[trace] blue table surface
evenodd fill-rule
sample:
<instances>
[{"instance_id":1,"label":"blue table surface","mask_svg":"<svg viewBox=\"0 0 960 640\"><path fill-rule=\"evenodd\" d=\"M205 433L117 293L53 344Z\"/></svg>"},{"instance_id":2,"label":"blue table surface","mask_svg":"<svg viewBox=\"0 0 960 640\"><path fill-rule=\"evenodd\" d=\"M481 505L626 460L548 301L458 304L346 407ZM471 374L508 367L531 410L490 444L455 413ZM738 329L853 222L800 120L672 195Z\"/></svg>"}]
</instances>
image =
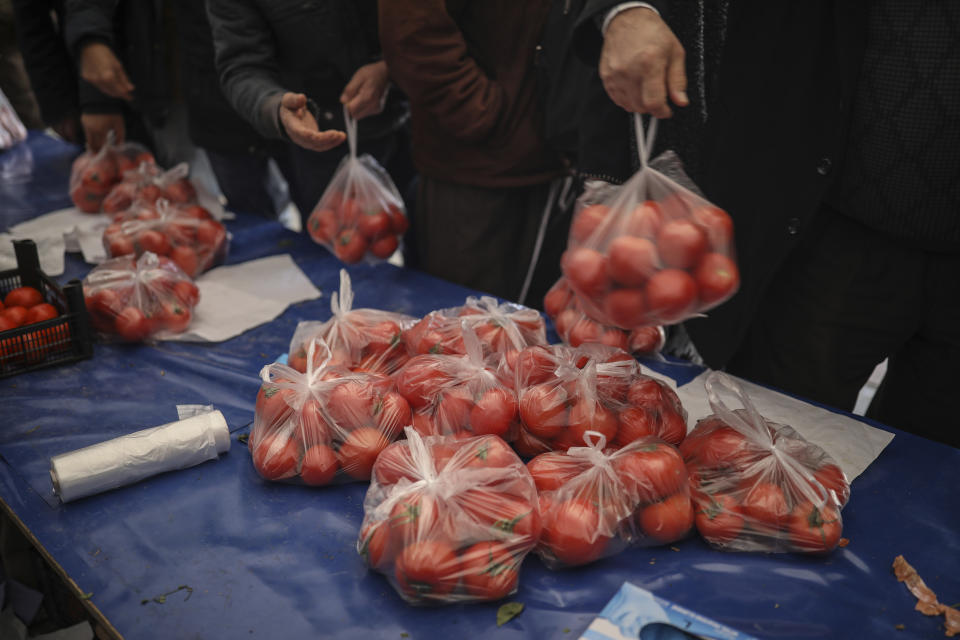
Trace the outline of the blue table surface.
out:
<instances>
[{"instance_id":1,"label":"blue table surface","mask_svg":"<svg viewBox=\"0 0 960 640\"><path fill-rule=\"evenodd\" d=\"M578 570L549 571L531 554L523 564L519 591L511 598L527 607L521 615L498 629L495 603L422 608L405 605L381 574L368 572L355 550L366 484L354 484L315 489L263 482L254 472L246 446L235 439L250 428L260 368L285 351L298 321L329 318L329 293L336 289L340 264L321 247L271 221L241 215L228 225L233 235L229 264L286 252L324 293L323 298L294 305L274 321L220 344L96 345L93 359L0 380L0 497L45 550L116 629L126 638L435 638L440 637L577 638L624 581L630 581L693 610L761 638L942 638L942 618L929 618L913 610L915 599L892 575L893 558L902 553L945 604L960 602L960 451L901 432L852 487L852 498L842 514L848 546L822 558L785 554L731 554L711 550L695 536L671 547L633 549ZM233 448L219 459L63 506L53 497L47 472L50 456L176 419L175 404L211 403L223 412L233 433ZM68 205L67 176L76 148L33 132L27 142L0 155L0 229ZM412 270L380 265L350 267L358 307L377 307L421 315L433 309L459 305L471 291ZM684 383L699 370L679 363L655 366ZM90 267L70 255L62 281L84 275ZM152 598L170 592L162 604Z\"/></svg>"}]
</instances>

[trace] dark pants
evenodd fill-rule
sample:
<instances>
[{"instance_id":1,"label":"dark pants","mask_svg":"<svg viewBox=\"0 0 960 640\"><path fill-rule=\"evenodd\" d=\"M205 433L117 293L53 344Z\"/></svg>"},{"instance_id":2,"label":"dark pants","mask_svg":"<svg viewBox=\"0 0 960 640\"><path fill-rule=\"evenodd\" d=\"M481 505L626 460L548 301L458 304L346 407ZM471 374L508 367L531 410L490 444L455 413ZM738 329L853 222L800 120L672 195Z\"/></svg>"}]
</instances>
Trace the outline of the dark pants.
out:
<instances>
[{"instance_id":1,"label":"dark pants","mask_svg":"<svg viewBox=\"0 0 960 640\"><path fill-rule=\"evenodd\" d=\"M541 220L550 190L550 184L508 188L481 188L441 181L421 176L417 198L415 226L420 268L438 277L509 300L518 301L531 260ZM570 219L568 211L558 211L559 207L554 207L531 286L523 303L538 308L542 307L543 296L560 275L559 260L566 243Z\"/></svg>"},{"instance_id":2,"label":"dark pants","mask_svg":"<svg viewBox=\"0 0 960 640\"><path fill-rule=\"evenodd\" d=\"M826 206L819 211L808 234L774 280L755 317L744 345L726 367L734 374L845 410L852 410L859 391L877 364L889 357L887 374L867 414L887 425L960 447L960 421L955 401L960 363L960 254L931 253L914 247L870 229Z\"/></svg>"}]
</instances>

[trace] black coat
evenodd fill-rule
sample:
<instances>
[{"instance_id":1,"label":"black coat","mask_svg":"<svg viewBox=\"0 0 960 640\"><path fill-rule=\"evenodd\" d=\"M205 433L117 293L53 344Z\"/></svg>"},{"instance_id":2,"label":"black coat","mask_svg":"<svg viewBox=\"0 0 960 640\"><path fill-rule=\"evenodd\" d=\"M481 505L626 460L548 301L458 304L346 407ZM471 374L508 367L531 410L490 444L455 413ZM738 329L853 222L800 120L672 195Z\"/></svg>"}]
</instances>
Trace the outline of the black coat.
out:
<instances>
[{"instance_id":1,"label":"black coat","mask_svg":"<svg viewBox=\"0 0 960 640\"><path fill-rule=\"evenodd\" d=\"M68 51L58 24L62 24L64 13L63 0L14 0L13 4L18 41L32 88L40 108L44 122L53 124L68 116L80 114L77 90L77 80L73 61Z\"/></svg>"}]
</instances>

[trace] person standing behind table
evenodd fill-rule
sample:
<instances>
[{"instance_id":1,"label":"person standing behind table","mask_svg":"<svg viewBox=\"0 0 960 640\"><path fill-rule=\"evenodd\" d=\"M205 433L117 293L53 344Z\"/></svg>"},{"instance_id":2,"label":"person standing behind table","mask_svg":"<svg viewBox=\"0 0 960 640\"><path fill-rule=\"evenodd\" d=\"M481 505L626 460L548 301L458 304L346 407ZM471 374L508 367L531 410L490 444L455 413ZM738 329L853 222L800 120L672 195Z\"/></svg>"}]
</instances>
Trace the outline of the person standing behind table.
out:
<instances>
[{"instance_id":1,"label":"person standing behind table","mask_svg":"<svg viewBox=\"0 0 960 640\"><path fill-rule=\"evenodd\" d=\"M379 5L381 42L392 79L410 99L413 159L420 174L415 229L421 269L433 275L512 300L538 305L559 274L559 254L566 239L566 225L556 225L543 243L540 268L522 296L545 207L549 205L552 181L566 173L558 155L547 148L542 135L533 61L539 35L550 4L548 0L469 2L465 0L382 0Z\"/></svg>"},{"instance_id":2,"label":"person standing behind table","mask_svg":"<svg viewBox=\"0 0 960 640\"><path fill-rule=\"evenodd\" d=\"M368 0L207 0L207 9L213 32L217 65L224 94L236 110L265 138L286 141L284 152L289 169L285 175L304 224L346 153L343 110L344 104L354 118L363 119L358 128L358 153L369 153L389 170L402 151L397 133L408 115L401 96L389 90L386 64L378 58L376 4Z\"/></svg>"},{"instance_id":3,"label":"person standing behind table","mask_svg":"<svg viewBox=\"0 0 960 640\"><path fill-rule=\"evenodd\" d=\"M950 400L960 358L960 78L960 4L947 1L916 3L911 1L768 3L757 0L730 0L720 67L705 86L716 87L698 181L707 196L732 214L742 277L740 293L704 318L687 321L686 328L707 364L849 411L876 364L889 357L888 372L867 414L889 425L960 447ZM642 7L628 8L609 20L603 35L597 26L620 1L592 0L585 5L577 34L598 67L609 96L625 110L666 114L670 97L678 105L683 84L669 70L678 51L672 31L656 12ZM682 19L682 2L653 1L667 19Z\"/></svg>"}]
</instances>

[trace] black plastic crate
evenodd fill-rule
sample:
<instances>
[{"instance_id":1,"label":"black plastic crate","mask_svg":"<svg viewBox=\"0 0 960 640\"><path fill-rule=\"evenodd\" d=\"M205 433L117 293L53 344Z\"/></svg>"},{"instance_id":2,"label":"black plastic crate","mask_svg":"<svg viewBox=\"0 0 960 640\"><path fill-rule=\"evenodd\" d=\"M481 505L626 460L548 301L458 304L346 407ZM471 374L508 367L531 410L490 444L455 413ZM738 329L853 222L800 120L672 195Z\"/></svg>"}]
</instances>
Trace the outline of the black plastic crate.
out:
<instances>
[{"instance_id":1,"label":"black plastic crate","mask_svg":"<svg viewBox=\"0 0 960 640\"><path fill-rule=\"evenodd\" d=\"M56 307L60 315L48 320L0 332L0 378L46 367L73 362L91 357L93 352L93 336L88 315L86 310L81 281L74 279L61 288L55 281L41 271L36 244L31 240L15 240L14 244L18 267L12 270L0 271L0 300L13 289L23 286L32 286L42 293L45 301Z\"/></svg>"}]
</instances>

